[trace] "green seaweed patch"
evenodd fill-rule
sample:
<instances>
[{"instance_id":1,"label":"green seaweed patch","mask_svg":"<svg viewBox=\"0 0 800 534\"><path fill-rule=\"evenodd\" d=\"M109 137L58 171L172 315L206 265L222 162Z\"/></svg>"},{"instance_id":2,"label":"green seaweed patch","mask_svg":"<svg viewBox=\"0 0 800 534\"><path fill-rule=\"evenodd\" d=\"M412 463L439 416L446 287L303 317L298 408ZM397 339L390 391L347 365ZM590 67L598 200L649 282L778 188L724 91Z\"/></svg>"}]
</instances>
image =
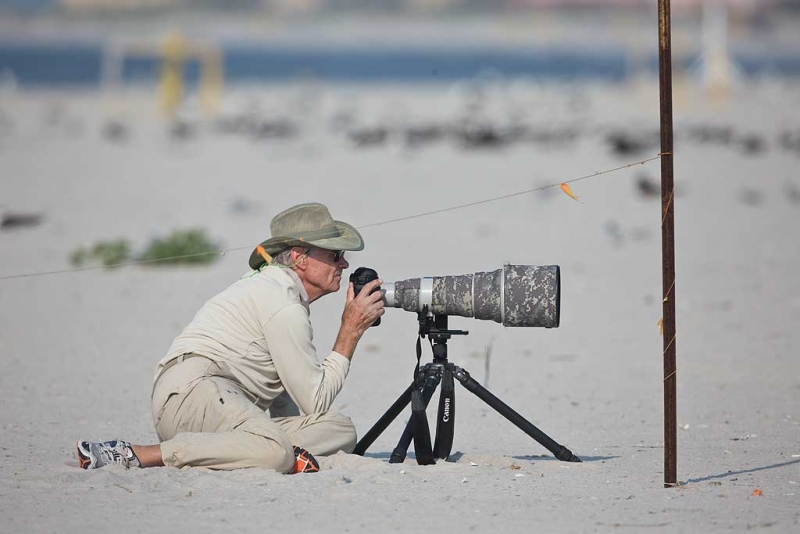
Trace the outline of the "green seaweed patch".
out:
<instances>
[{"instance_id":1,"label":"green seaweed patch","mask_svg":"<svg viewBox=\"0 0 800 534\"><path fill-rule=\"evenodd\" d=\"M146 265L182 264L208 264L214 262L219 257L221 246L210 239L205 231L201 229L191 229L187 230L177 230L166 236L152 239L143 252L134 255L129 240L123 239L100 241L90 247L80 247L72 252L70 256L70 261L73 266L80 267L95 265L99 264L105 267L114 267L121 264L142 262Z\"/></svg>"},{"instance_id":2,"label":"green seaweed patch","mask_svg":"<svg viewBox=\"0 0 800 534\"><path fill-rule=\"evenodd\" d=\"M116 239L118 240L101 241L89 248L80 247L71 254L70 261L75 266L84 266L88 264L100 264L106 267L112 267L130 261L131 257L131 247L129 241L124 239Z\"/></svg>"},{"instance_id":3,"label":"green seaweed patch","mask_svg":"<svg viewBox=\"0 0 800 534\"><path fill-rule=\"evenodd\" d=\"M141 261L151 262L155 265L183 263L196 264L205 264L214 262L219 256L220 245L212 241L203 229L191 229L189 230L176 230L166 237L153 239L145 250L137 259Z\"/></svg>"}]
</instances>

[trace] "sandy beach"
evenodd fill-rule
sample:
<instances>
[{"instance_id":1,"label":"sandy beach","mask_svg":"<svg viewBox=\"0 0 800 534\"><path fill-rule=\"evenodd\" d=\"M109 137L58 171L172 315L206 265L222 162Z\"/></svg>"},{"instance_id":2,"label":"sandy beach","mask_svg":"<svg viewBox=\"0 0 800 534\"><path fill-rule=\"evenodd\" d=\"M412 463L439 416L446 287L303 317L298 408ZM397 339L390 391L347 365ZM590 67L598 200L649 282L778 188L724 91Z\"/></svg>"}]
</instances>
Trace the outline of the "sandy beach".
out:
<instances>
[{"instance_id":1,"label":"sandy beach","mask_svg":"<svg viewBox=\"0 0 800 534\"><path fill-rule=\"evenodd\" d=\"M158 113L154 96L144 91L7 93L0 98L0 211L7 214L41 214L40 223L0 230L0 425L0 522L3 532L71 532L101 529L128 532L417 532L446 531L509 532L797 532L800 521L800 258L800 173L800 91L795 83L765 82L735 88L726 101L709 102L693 86L676 86L675 131L679 488L663 489L663 427L660 200L647 187L660 181L658 160L570 184L580 203L561 193L557 183L657 156L658 143L628 149L610 142L616 133L641 141L658 132L658 95L652 79L623 86L570 86L491 80L484 85L353 86L313 83L230 89L216 118L205 118L190 101L181 112L179 136ZM507 329L492 323L452 317L450 327L471 331L449 343L449 358L584 462L563 463L459 385L453 457L432 466L387 463L410 411L388 428L363 457L342 454L324 459L317 475L286 476L260 468L226 473L199 469L79 470L74 440L123 438L140 444L156 442L149 403L154 366L203 302L245 273L251 247L268 236L270 217L291 204L323 201L335 216L361 227L367 249L348 257L352 267L371 266L387 281L498 269L504 262L562 266L561 326L557 329ZM334 407L350 416L362 436L411 381L415 361L416 315L391 309L361 340L349 377ZM227 251L208 266L136 266L14 278L3 277L71 268L70 253L99 241L126 238L139 250L150 240L181 228L203 228ZM460 125L468 116L501 137L493 146L460 142L451 135L414 145L405 134L413 127ZM316 347L323 356L333 345L345 296L341 291L312 305ZM275 138L229 127L243 116L291 123L294 134ZM545 189L466 208L384 224L375 224L537 188ZM528 136L511 141L502 136L523 126ZM381 142L357 135L383 130Z\"/></svg>"}]
</instances>

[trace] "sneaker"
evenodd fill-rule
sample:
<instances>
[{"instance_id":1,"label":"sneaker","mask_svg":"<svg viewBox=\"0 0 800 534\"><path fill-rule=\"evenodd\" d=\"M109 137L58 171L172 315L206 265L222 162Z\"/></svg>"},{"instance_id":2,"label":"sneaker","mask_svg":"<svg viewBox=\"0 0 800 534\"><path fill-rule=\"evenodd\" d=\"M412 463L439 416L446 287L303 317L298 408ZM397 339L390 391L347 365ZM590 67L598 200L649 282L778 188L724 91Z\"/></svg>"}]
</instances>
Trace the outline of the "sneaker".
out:
<instances>
[{"instance_id":1,"label":"sneaker","mask_svg":"<svg viewBox=\"0 0 800 534\"><path fill-rule=\"evenodd\" d=\"M301 473L309 473L318 472L320 468L319 464L312 454L305 449L297 446L293 447L296 460L293 468L290 474Z\"/></svg>"},{"instance_id":2,"label":"sneaker","mask_svg":"<svg viewBox=\"0 0 800 534\"><path fill-rule=\"evenodd\" d=\"M122 440L115 440L103 442L92 442L79 440L76 444L80 467L84 469L94 469L102 467L109 464L115 464L123 466L127 469L131 467L141 467L140 461L133 451L130 443Z\"/></svg>"}]
</instances>

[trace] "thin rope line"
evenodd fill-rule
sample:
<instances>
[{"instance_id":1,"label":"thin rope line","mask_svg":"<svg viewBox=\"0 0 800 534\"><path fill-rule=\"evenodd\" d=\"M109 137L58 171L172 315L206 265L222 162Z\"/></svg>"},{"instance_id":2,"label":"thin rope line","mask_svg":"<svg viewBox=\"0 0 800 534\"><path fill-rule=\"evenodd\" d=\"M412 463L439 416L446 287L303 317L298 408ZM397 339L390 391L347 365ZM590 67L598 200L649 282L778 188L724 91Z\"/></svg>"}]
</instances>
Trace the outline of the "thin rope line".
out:
<instances>
[{"instance_id":1,"label":"thin rope line","mask_svg":"<svg viewBox=\"0 0 800 534\"><path fill-rule=\"evenodd\" d=\"M222 256L228 252L250 247L239 247L235 248L230 248L219 251L209 251L169 257L146 260L140 260L104 265L58 270L12 275L1 276L0 280L29 277L85 271L101 269L107 269L135 265L149 264L163 262L180 259L217 254Z\"/></svg>"},{"instance_id":2,"label":"thin rope line","mask_svg":"<svg viewBox=\"0 0 800 534\"><path fill-rule=\"evenodd\" d=\"M637 165L641 165L660 158L660 154L650 158L603 171L599 171L594 173L569 180L509 194L491 198L458 205L450 207L417 214L359 226L356 228L360 229L372 227L399 222L432 215L456 210L505 199L510 198L559 186L563 183L567 184L622 170Z\"/></svg>"},{"instance_id":3,"label":"thin rope line","mask_svg":"<svg viewBox=\"0 0 800 534\"><path fill-rule=\"evenodd\" d=\"M662 153L649 158L610 169L589 174L562 182L553 183L548 185L496 197L417 214L358 226L356 228L361 229L379 226L433 215L506 199L559 186L563 183L571 183L619 171L638 165L642 165L660 158ZM229 252L252 248L248 246L241 246L228 248L217 251L210 251L155 259L124 262L108 265L102 265L78 268L37 272L0 276L0 281L14 279L85 271L164 262L180 259L216 254L223 256Z\"/></svg>"},{"instance_id":4,"label":"thin rope line","mask_svg":"<svg viewBox=\"0 0 800 534\"><path fill-rule=\"evenodd\" d=\"M675 370L663 379L663 381L667 381L669 379L677 373L677 369Z\"/></svg>"},{"instance_id":5,"label":"thin rope line","mask_svg":"<svg viewBox=\"0 0 800 534\"><path fill-rule=\"evenodd\" d=\"M670 286L665 295L662 301L662 302L667 301L670 294L675 284L675 279L673 279L671 286Z\"/></svg>"},{"instance_id":6,"label":"thin rope line","mask_svg":"<svg viewBox=\"0 0 800 534\"><path fill-rule=\"evenodd\" d=\"M673 199L674 193L674 188L670 193L667 203L665 207L661 225L663 227L664 223Z\"/></svg>"},{"instance_id":7,"label":"thin rope line","mask_svg":"<svg viewBox=\"0 0 800 534\"><path fill-rule=\"evenodd\" d=\"M675 333L668 344L664 350L663 354L667 354L666 353L669 349L674 341L675 341L677 333Z\"/></svg>"}]
</instances>

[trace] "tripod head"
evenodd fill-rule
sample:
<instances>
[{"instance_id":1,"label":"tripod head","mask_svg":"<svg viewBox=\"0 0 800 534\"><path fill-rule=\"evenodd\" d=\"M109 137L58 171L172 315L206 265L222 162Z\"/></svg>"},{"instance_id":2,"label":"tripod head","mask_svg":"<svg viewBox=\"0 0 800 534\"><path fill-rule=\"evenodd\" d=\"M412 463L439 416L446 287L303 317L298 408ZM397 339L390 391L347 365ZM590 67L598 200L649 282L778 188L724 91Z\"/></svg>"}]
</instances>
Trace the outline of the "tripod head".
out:
<instances>
[{"instance_id":1,"label":"tripod head","mask_svg":"<svg viewBox=\"0 0 800 534\"><path fill-rule=\"evenodd\" d=\"M443 362L447 362L447 348L446 343L453 335L468 335L469 331L459 330L450 330L447 328L448 324L448 315L429 314L427 305L418 313L419 333L420 338L428 337L431 342L432 346L434 361Z\"/></svg>"},{"instance_id":2,"label":"tripod head","mask_svg":"<svg viewBox=\"0 0 800 534\"><path fill-rule=\"evenodd\" d=\"M459 330L451 330L447 329L448 323L448 315L432 314L428 312L427 306L425 306L422 311L418 312L419 334L422 337L428 337L431 341L436 342L444 343L454 335L468 335L469 331Z\"/></svg>"}]
</instances>

